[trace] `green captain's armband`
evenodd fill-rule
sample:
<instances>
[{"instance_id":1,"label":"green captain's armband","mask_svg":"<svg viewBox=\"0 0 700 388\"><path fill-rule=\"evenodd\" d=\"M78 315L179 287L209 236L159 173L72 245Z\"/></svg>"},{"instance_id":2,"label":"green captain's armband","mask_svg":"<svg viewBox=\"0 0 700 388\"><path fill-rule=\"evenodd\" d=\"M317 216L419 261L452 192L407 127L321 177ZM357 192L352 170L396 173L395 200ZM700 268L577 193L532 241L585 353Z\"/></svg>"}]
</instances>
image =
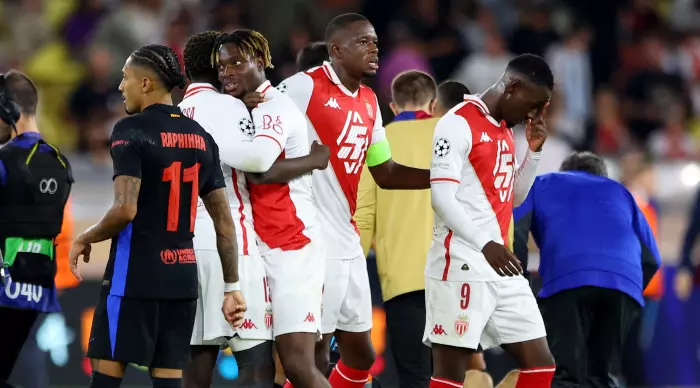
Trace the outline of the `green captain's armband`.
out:
<instances>
[{"instance_id":1,"label":"green captain's armband","mask_svg":"<svg viewBox=\"0 0 700 388\"><path fill-rule=\"evenodd\" d=\"M18 253L26 252L40 254L48 256L52 261L54 257L54 242L50 239L28 239L16 237L7 237L5 244L5 251L4 258L5 262L8 266L12 266Z\"/></svg>"},{"instance_id":2,"label":"green captain's armband","mask_svg":"<svg viewBox=\"0 0 700 388\"><path fill-rule=\"evenodd\" d=\"M391 159L391 152L390 145L387 139L384 139L377 143L370 145L367 151L366 163L368 167L373 167L381 164Z\"/></svg>"}]
</instances>

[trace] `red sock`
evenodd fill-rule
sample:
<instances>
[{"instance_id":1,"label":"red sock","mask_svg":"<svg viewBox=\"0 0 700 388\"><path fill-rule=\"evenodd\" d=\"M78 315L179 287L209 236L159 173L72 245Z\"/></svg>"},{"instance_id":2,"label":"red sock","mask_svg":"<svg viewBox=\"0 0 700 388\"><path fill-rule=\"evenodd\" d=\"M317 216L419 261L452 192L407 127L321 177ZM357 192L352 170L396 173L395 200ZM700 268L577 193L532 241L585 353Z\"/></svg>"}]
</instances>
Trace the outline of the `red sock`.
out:
<instances>
[{"instance_id":1,"label":"red sock","mask_svg":"<svg viewBox=\"0 0 700 388\"><path fill-rule=\"evenodd\" d=\"M283 387L284 388L293 388L293 386L289 380L288 379Z\"/></svg>"},{"instance_id":2,"label":"red sock","mask_svg":"<svg viewBox=\"0 0 700 388\"><path fill-rule=\"evenodd\" d=\"M542 367L526 369L521 369L519 372L519 376L515 388L548 388L551 386L551 382L556 369L553 365L550 367Z\"/></svg>"},{"instance_id":3,"label":"red sock","mask_svg":"<svg viewBox=\"0 0 700 388\"><path fill-rule=\"evenodd\" d=\"M447 379L445 378L441 378L431 377L429 388L462 388L464 383Z\"/></svg>"},{"instance_id":4,"label":"red sock","mask_svg":"<svg viewBox=\"0 0 700 388\"><path fill-rule=\"evenodd\" d=\"M351 368L344 364L342 360L340 360L333 370L329 378L330 385L334 388L363 388L368 380L369 378L369 370L359 370Z\"/></svg>"}]
</instances>

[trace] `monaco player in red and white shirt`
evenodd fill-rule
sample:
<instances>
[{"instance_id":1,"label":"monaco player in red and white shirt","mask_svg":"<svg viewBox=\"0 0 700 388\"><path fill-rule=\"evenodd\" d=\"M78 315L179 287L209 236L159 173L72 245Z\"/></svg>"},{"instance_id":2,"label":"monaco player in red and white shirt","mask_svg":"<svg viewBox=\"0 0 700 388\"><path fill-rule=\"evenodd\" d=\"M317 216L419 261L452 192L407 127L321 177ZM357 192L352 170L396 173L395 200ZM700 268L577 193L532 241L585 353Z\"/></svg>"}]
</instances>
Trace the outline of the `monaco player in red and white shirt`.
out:
<instances>
[{"instance_id":1,"label":"monaco player in red and white shirt","mask_svg":"<svg viewBox=\"0 0 700 388\"><path fill-rule=\"evenodd\" d=\"M366 264L357 229L352 219L356 208L357 192L363 165L367 164L378 186L385 189L429 189L429 171L403 166L393 162L375 92L361 84L362 78L374 75L378 68L377 36L371 23L359 14L345 14L332 19L326 30L326 43L331 61L309 71L296 74L281 83L278 88L292 98L300 110L305 113L310 131L310 141L317 140L331 148L331 168L313 173L313 190L323 229L327 262L323 299L323 325L324 341L317 346L317 360L328 359L329 343L334 333L341 350L341 359L329 379L334 388L362 387L369 377L369 370L373 364L375 355L371 343L372 311L371 296Z\"/></svg>"},{"instance_id":2,"label":"monaco player in red and white shirt","mask_svg":"<svg viewBox=\"0 0 700 388\"><path fill-rule=\"evenodd\" d=\"M548 348L544 324L535 299L518 261L511 251L513 207L524 201L535 178L543 144L547 134L543 116L549 103L553 85L553 76L546 62L538 56L522 55L512 60L501 79L481 96L465 96L465 101L452 109L437 123L434 135L434 150L431 168L431 195L435 216L434 239L428 254L426 269L426 323L423 342L432 347L434 366L430 387L461 387L471 355L480 345L485 349L501 345L515 359L521 369L516 388L549 388L554 371L554 361ZM529 149L521 164L516 162L512 126L525 122Z\"/></svg>"},{"instance_id":3,"label":"monaco player in red and white shirt","mask_svg":"<svg viewBox=\"0 0 700 388\"><path fill-rule=\"evenodd\" d=\"M274 318L273 329L277 351L288 378L300 387L328 387L328 380L315 368L314 347L321 330L321 309L325 264L321 227L314 202L311 175L307 174L282 184L249 184L255 229L267 272ZM219 145L222 162L227 162L227 157L235 158L247 171L264 172L278 159L299 158L310 154L310 146L305 118L288 97L272 87L266 79L264 69L272 67L268 43L260 33L250 30L237 30L218 39L216 52L219 75L226 93L240 98L249 92L257 92L265 97L251 112L256 133L248 143Z\"/></svg>"},{"instance_id":4,"label":"monaco player in red and white shirt","mask_svg":"<svg viewBox=\"0 0 700 388\"><path fill-rule=\"evenodd\" d=\"M272 162L263 166L251 164L234 149L241 146L250 147L255 135L255 127L247 107L240 100L218 92L218 73L212 62L212 53L221 34L217 32L207 31L195 35L187 41L184 58L188 76L192 82L187 89L183 101L178 105L185 115L195 120L211 134L219 147L223 170L227 183L228 202L236 226L239 260L240 288L248 304L243 325L234 331L225 320L221 310L224 292L233 285L224 285L213 224L201 201L197 209L194 244L198 265L200 293L192 338L192 360L185 370L185 381L195 386L210 386L212 373L221 345L228 344L236 355L240 370L239 381L242 385L251 386L260 384L271 386L274 378L274 365L271 357L272 343L273 312L266 268L260 251L254 221L255 210L251 205L251 193L256 194L248 185L245 172L263 173L266 181L284 182L294 177L306 174L315 168L327 166L327 156L312 155L294 159L282 159L275 162L276 155L269 156ZM264 216L260 224L267 222ZM304 140L304 148L309 149Z\"/></svg>"}]
</instances>

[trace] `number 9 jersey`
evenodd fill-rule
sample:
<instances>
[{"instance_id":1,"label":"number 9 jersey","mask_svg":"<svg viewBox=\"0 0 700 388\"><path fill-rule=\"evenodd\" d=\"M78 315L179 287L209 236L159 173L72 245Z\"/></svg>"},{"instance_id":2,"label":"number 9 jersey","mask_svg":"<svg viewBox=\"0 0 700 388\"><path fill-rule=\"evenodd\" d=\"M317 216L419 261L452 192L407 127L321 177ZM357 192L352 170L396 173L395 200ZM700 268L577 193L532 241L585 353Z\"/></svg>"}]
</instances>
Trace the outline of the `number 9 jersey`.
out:
<instances>
[{"instance_id":1,"label":"number 9 jersey","mask_svg":"<svg viewBox=\"0 0 700 388\"><path fill-rule=\"evenodd\" d=\"M513 134L511 130L491 117L485 103L475 96L465 96L465 101L455 107L439 120L435 128L431 169L431 184L457 184L456 201L473 225L475 233L469 233L471 241L467 241L449 229L444 220L436 214L432 244L428 254L426 276L434 279L456 281L497 281L509 279L498 275L489 265L480 250L490 240L512 248L514 187L518 184L517 174L521 172L516 165Z\"/></svg>"},{"instance_id":2,"label":"number 9 jersey","mask_svg":"<svg viewBox=\"0 0 700 388\"><path fill-rule=\"evenodd\" d=\"M145 299L197 299L198 293L197 267L193 246L193 239L198 198L226 186L220 165L218 149L212 137L196 122L184 116L179 108L167 105L156 104L148 107L142 112L120 120L115 126L111 138L111 155L114 167L114 177L123 175L141 179L137 216L119 235L113 238L108 264L105 273L103 284L108 290L108 295Z\"/></svg>"}]
</instances>

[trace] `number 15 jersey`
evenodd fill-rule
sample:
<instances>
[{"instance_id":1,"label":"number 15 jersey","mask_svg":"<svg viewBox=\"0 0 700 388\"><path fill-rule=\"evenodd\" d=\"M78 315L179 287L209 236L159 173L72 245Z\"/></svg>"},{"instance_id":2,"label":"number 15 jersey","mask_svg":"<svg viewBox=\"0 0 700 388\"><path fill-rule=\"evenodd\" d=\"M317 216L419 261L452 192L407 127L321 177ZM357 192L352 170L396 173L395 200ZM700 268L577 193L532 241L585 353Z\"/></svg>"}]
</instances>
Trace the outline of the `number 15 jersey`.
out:
<instances>
[{"instance_id":1,"label":"number 15 jersey","mask_svg":"<svg viewBox=\"0 0 700 388\"><path fill-rule=\"evenodd\" d=\"M136 217L113 240L103 283L109 295L146 299L196 299L198 295L197 267L193 247L193 240L198 198L225 186L216 144L211 136L196 122L184 116L179 108L168 105L156 104L148 107L140 113L122 119L115 125L111 138L111 155L114 167L114 177L125 176L141 179Z\"/></svg>"},{"instance_id":2,"label":"number 15 jersey","mask_svg":"<svg viewBox=\"0 0 700 388\"><path fill-rule=\"evenodd\" d=\"M328 254L328 259L353 259L363 255L359 234L353 219L356 208L359 182L366 157L371 160L373 156L370 146L386 140L385 132L375 95L371 88L363 85L354 93L345 88L329 63L325 62L322 66L296 74L279 84L278 89L290 97L298 108L306 115L310 138L309 142L317 140L331 148L330 163L328 169L313 171L313 194L323 227L325 249ZM376 163L386 162L387 158Z\"/></svg>"},{"instance_id":3,"label":"number 15 jersey","mask_svg":"<svg viewBox=\"0 0 700 388\"><path fill-rule=\"evenodd\" d=\"M456 195L457 202L482 233L481 240L496 242L510 247L512 243L513 186L516 167L513 132L502 123L498 123L491 117L485 103L475 96L465 96L465 101L455 107L438 121L434 133L431 169L431 183L452 184L459 185ZM495 281L509 278L500 276L489 266L481 251L468 242L454 234L436 213L432 244L427 257L426 274L429 278L454 281Z\"/></svg>"}]
</instances>

